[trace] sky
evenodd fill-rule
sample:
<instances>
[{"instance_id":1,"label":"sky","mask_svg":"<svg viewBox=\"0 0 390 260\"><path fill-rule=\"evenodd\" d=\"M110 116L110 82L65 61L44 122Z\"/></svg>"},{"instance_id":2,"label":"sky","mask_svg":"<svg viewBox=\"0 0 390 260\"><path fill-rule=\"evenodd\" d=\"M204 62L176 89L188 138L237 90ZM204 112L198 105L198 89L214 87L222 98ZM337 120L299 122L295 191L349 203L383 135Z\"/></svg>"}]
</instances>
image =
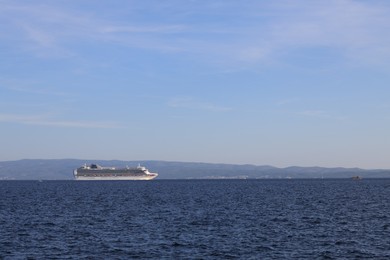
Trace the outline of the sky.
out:
<instances>
[{"instance_id":1,"label":"sky","mask_svg":"<svg viewBox=\"0 0 390 260\"><path fill-rule=\"evenodd\" d=\"M285 0L277 1L187 0L135 0L99 1L90 0L28 1L0 1L0 161L27 159L50 159L153 160L283 166L359 167L369 169L390 169L390 15L390 0Z\"/></svg>"}]
</instances>

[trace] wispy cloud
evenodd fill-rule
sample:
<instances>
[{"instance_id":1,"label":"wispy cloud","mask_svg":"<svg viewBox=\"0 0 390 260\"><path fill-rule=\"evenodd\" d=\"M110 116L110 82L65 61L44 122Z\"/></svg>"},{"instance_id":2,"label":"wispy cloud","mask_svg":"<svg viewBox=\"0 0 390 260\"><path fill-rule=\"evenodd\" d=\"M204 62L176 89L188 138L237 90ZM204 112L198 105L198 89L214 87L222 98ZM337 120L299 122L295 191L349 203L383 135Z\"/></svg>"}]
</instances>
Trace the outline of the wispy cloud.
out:
<instances>
[{"instance_id":1,"label":"wispy cloud","mask_svg":"<svg viewBox=\"0 0 390 260\"><path fill-rule=\"evenodd\" d=\"M327 111L321 110L303 110L305 111L296 112L297 115L301 116L314 118L321 119L328 119L341 120L345 120L346 118L342 116L336 116L331 114Z\"/></svg>"},{"instance_id":2,"label":"wispy cloud","mask_svg":"<svg viewBox=\"0 0 390 260\"><path fill-rule=\"evenodd\" d=\"M107 26L100 28L100 32L105 33L154 33L165 34L178 33L182 32L185 28L184 26L180 25L166 25L146 26L140 25L142 26Z\"/></svg>"},{"instance_id":3,"label":"wispy cloud","mask_svg":"<svg viewBox=\"0 0 390 260\"><path fill-rule=\"evenodd\" d=\"M90 121L58 120L50 118L45 115L27 115L5 114L0 114L0 122L9 123L14 123L30 125L46 126L57 127L83 128L124 128L118 124L114 122L104 122Z\"/></svg>"},{"instance_id":4,"label":"wispy cloud","mask_svg":"<svg viewBox=\"0 0 390 260\"><path fill-rule=\"evenodd\" d=\"M300 99L298 98L288 98L286 99L282 99L276 102L276 105L279 106L283 106L287 105L294 104L300 101Z\"/></svg>"},{"instance_id":5,"label":"wispy cloud","mask_svg":"<svg viewBox=\"0 0 390 260\"><path fill-rule=\"evenodd\" d=\"M264 58L281 58L286 51L293 51L300 48L317 47L337 49L341 54L340 59L344 59L356 61L387 62L390 55L390 36L387 32L390 18L387 14L389 10L388 6L384 6L374 2L363 2L348 0L331 0L324 2L309 2L305 1L283 2L279 1L269 6L269 11L274 11L270 16L269 23L264 25L257 30L253 29L253 40L258 44L250 49L252 53L261 53L261 55L254 55L249 57L256 57L260 60Z\"/></svg>"},{"instance_id":6,"label":"wispy cloud","mask_svg":"<svg viewBox=\"0 0 390 260\"><path fill-rule=\"evenodd\" d=\"M144 24L137 22L131 23L119 22L108 19L101 18L99 13L88 12L77 10L70 8L65 8L55 4L46 5L9 3L2 2L0 5L0 14L4 14L0 21L4 22L2 24L14 29L7 34L9 39L23 37L25 41L18 41L29 43L23 46L29 50L40 56L45 54L49 55L70 57L74 56L77 51L69 47L70 42L72 46L75 41L93 41L93 43L105 44L109 43L127 45L133 48L146 48L158 50L177 50L178 45L167 43L167 40L161 35L179 33L183 31L184 26L180 24ZM3 27L4 31L9 29ZM18 20L13 18L18 16Z\"/></svg>"},{"instance_id":7,"label":"wispy cloud","mask_svg":"<svg viewBox=\"0 0 390 260\"><path fill-rule=\"evenodd\" d=\"M303 48L317 47L334 49L339 51L339 60L356 64L373 63L387 63L390 59L390 36L388 32L390 6L381 1L330 0L328 1L275 1L269 2L249 1L244 4L227 2L186 2L180 1L132 3L131 8L127 5L128 12L120 12L120 9L110 8L111 16L103 15L97 11L72 8L72 3L63 5L52 2L48 4L23 4L12 2L0 2L1 25L0 30L4 31L2 38L23 37L27 40L25 46L36 46L31 50L41 53L62 53L69 56L78 51L70 46L76 40L104 44L119 44L134 48L151 49L157 51L185 52L208 61L223 64L245 63L254 64L268 64L286 59L285 54ZM143 11L143 15L156 16L159 18L146 21L138 13ZM220 19L211 19L204 23L200 22L200 18L216 16ZM125 19L124 13L131 16L133 20ZM118 18L111 18L118 13Z\"/></svg>"},{"instance_id":8,"label":"wispy cloud","mask_svg":"<svg viewBox=\"0 0 390 260\"><path fill-rule=\"evenodd\" d=\"M220 106L215 104L204 102L197 101L191 98L174 98L168 102L168 106L170 107L177 108L181 108L198 110L202 110L214 112L223 112L230 111L233 109L229 107Z\"/></svg>"},{"instance_id":9,"label":"wispy cloud","mask_svg":"<svg viewBox=\"0 0 390 260\"><path fill-rule=\"evenodd\" d=\"M298 113L299 115L315 117L329 117L328 113L326 111L320 110L307 110L299 112Z\"/></svg>"},{"instance_id":10,"label":"wispy cloud","mask_svg":"<svg viewBox=\"0 0 390 260\"><path fill-rule=\"evenodd\" d=\"M68 94L62 91L58 91L44 88L28 87L22 86L18 86L14 85L16 86L6 86L5 88L10 90L13 91L17 92L33 94L47 95L60 96L64 96Z\"/></svg>"}]
</instances>

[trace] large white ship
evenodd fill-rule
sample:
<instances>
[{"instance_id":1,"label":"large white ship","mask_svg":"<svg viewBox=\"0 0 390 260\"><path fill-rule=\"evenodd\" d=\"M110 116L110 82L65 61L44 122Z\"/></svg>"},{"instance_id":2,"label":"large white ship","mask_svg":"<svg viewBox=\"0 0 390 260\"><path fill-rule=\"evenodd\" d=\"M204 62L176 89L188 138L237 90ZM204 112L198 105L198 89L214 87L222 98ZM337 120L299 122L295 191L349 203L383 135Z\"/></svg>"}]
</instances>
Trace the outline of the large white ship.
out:
<instances>
[{"instance_id":1,"label":"large white ship","mask_svg":"<svg viewBox=\"0 0 390 260\"><path fill-rule=\"evenodd\" d=\"M85 165L74 170L74 176L76 180L151 180L157 177L159 175L156 173L151 173L144 167L139 165L138 167L134 168L130 168L128 167L124 168L106 167L102 167L96 164L92 164L88 166L85 163Z\"/></svg>"}]
</instances>

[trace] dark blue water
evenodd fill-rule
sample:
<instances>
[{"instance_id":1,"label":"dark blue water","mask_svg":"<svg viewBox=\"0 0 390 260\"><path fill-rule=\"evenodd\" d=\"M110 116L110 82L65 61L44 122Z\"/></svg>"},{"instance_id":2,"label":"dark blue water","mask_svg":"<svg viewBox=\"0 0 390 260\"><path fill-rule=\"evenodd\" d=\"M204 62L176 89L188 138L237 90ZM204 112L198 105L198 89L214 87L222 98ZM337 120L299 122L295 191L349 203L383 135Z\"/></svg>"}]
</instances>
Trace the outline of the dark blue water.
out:
<instances>
[{"instance_id":1,"label":"dark blue water","mask_svg":"<svg viewBox=\"0 0 390 260\"><path fill-rule=\"evenodd\" d=\"M174 181L164 180L130 182L24 181L0 181L0 259L84 259L121 259L144 258L161 259L309 259L390 259L390 179L370 180L365 179L360 181L342 180L205 180Z\"/></svg>"}]
</instances>

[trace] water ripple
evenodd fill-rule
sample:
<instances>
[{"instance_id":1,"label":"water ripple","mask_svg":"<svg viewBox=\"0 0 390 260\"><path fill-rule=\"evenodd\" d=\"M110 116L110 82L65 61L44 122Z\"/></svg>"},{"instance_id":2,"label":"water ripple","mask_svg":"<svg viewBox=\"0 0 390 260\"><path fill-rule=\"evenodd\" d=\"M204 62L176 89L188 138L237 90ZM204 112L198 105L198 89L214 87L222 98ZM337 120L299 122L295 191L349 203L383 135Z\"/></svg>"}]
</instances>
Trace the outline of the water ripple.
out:
<instances>
[{"instance_id":1,"label":"water ripple","mask_svg":"<svg viewBox=\"0 0 390 260\"><path fill-rule=\"evenodd\" d=\"M36 182L28 181L0 181L0 223L2 230L0 236L0 259L104 259L108 258L121 259L137 258L142 259L346 259L390 259L390 207L388 200L390 193L390 180L364 180L357 182L346 180L232 180L177 181L158 180L149 182L87 182L65 181Z\"/></svg>"}]
</instances>

